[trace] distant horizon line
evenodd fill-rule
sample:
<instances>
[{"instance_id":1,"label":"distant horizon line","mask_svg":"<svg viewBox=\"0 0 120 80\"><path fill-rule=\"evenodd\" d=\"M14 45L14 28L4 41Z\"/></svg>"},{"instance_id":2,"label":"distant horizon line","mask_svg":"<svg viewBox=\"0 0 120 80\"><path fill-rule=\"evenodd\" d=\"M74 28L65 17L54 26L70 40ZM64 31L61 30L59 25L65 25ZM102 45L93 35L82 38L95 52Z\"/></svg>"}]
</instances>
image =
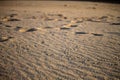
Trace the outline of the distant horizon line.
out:
<instances>
[{"instance_id":1,"label":"distant horizon line","mask_svg":"<svg viewBox=\"0 0 120 80\"><path fill-rule=\"evenodd\" d=\"M85 1L98 2L102 2L115 3L120 3L120 1L116 0L0 0L1 1Z\"/></svg>"}]
</instances>

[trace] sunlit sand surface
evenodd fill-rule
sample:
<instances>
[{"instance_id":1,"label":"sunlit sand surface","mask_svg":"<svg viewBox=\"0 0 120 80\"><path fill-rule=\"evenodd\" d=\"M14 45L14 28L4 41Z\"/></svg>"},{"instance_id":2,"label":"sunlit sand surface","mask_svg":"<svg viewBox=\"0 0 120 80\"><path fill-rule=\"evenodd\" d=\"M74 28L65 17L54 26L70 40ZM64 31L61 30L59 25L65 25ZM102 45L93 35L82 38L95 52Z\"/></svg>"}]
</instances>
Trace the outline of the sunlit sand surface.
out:
<instances>
[{"instance_id":1,"label":"sunlit sand surface","mask_svg":"<svg viewBox=\"0 0 120 80\"><path fill-rule=\"evenodd\" d=\"M24 1L8 1L4 2L0 2L0 80L119 80L120 78L120 5L118 4L103 3L91 2L82 2L78 1L76 2L72 1L66 2L68 1L28 1L30 2Z\"/></svg>"}]
</instances>

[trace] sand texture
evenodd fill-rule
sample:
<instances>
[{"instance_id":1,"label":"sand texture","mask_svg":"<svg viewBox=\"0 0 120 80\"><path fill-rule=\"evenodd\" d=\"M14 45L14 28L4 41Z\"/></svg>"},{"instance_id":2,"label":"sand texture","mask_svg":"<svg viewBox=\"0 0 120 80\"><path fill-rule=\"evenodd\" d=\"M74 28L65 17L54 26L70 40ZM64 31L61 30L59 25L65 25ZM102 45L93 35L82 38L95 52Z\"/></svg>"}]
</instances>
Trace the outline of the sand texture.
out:
<instances>
[{"instance_id":1,"label":"sand texture","mask_svg":"<svg viewBox=\"0 0 120 80\"><path fill-rule=\"evenodd\" d=\"M0 4L0 80L120 80L120 5L118 4L103 3L91 2L82 2L78 1L76 2L72 1L66 2L68 1L28 1L30 2L24 1L1 1Z\"/></svg>"}]
</instances>

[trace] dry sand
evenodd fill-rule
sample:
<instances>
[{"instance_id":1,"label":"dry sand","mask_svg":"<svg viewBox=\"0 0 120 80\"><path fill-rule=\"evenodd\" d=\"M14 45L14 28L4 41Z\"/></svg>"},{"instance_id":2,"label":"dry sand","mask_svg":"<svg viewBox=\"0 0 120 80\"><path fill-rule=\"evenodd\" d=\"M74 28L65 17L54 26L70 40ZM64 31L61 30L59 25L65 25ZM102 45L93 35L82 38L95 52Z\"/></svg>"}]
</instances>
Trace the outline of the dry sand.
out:
<instances>
[{"instance_id":1,"label":"dry sand","mask_svg":"<svg viewBox=\"0 0 120 80\"><path fill-rule=\"evenodd\" d=\"M69 1L71 2L63 1L28 1L30 2L24 1L5 1L0 3L0 80L120 80L120 4L114 4L86 2L75 2Z\"/></svg>"}]
</instances>

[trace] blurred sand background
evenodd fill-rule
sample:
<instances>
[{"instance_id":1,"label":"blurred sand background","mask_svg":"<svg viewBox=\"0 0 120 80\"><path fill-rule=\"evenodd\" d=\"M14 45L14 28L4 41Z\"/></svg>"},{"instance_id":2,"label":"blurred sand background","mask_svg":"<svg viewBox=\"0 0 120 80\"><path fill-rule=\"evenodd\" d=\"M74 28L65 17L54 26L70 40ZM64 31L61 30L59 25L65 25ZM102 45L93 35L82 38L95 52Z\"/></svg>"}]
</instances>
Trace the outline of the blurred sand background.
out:
<instances>
[{"instance_id":1,"label":"blurred sand background","mask_svg":"<svg viewBox=\"0 0 120 80\"><path fill-rule=\"evenodd\" d=\"M78 1L0 1L0 80L120 80L120 6L119 4L92 2L86 1L88 2Z\"/></svg>"}]
</instances>

